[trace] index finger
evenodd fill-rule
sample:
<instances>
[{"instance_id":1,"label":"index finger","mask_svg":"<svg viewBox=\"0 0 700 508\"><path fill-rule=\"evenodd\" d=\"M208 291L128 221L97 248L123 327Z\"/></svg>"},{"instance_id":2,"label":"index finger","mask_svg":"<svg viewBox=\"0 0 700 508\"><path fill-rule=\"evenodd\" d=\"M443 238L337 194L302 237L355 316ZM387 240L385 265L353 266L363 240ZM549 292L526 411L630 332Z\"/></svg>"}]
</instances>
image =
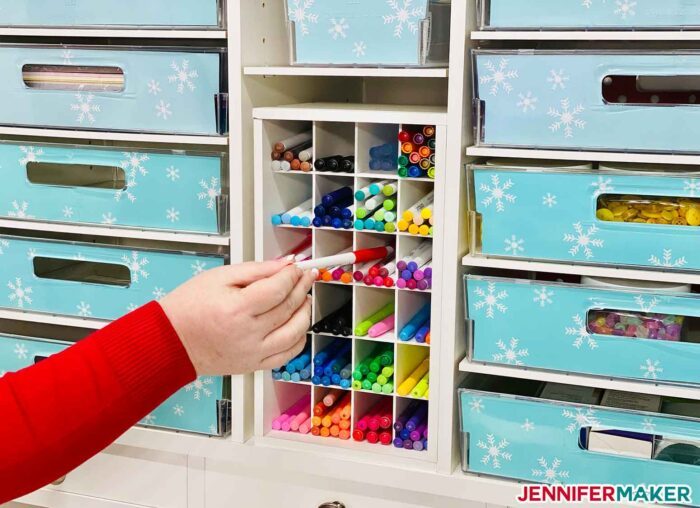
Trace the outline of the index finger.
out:
<instances>
[{"instance_id":1,"label":"index finger","mask_svg":"<svg viewBox=\"0 0 700 508\"><path fill-rule=\"evenodd\" d=\"M261 279L249 285L241 290L243 296L254 308L253 315L259 315L267 312L283 302L287 299L303 275L303 271L294 265L291 265L269 277Z\"/></svg>"},{"instance_id":2,"label":"index finger","mask_svg":"<svg viewBox=\"0 0 700 508\"><path fill-rule=\"evenodd\" d=\"M250 262L223 267L220 272L224 282L229 285L242 287L247 286L259 280L273 275L278 273L291 263L285 260L273 260L275 261L255 262Z\"/></svg>"}]
</instances>

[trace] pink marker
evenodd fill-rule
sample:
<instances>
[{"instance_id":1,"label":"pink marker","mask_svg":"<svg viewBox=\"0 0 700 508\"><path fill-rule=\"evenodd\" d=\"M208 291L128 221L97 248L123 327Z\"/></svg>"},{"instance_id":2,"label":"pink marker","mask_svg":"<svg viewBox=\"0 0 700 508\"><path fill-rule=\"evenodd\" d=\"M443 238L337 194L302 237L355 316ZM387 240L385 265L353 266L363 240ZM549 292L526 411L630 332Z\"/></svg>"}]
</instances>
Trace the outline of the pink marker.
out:
<instances>
[{"instance_id":1,"label":"pink marker","mask_svg":"<svg viewBox=\"0 0 700 508\"><path fill-rule=\"evenodd\" d=\"M312 426L312 419L310 418L304 422L300 425L298 431L302 434L308 434Z\"/></svg>"},{"instance_id":2,"label":"pink marker","mask_svg":"<svg viewBox=\"0 0 700 508\"><path fill-rule=\"evenodd\" d=\"M358 429L362 431L367 430L370 417L370 415L368 414L364 416L355 424L356 429Z\"/></svg>"},{"instance_id":3,"label":"pink marker","mask_svg":"<svg viewBox=\"0 0 700 508\"><path fill-rule=\"evenodd\" d=\"M413 276L417 281L422 281L425 277L425 272L427 269L432 267L432 262L429 262L423 267L414 271Z\"/></svg>"},{"instance_id":4,"label":"pink marker","mask_svg":"<svg viewBox=\"0 0 700 508\"><path fill-rule=\"evenodd\" d=\"M373 260L369 262L363 263L359 265L356 265L353 277L356 282L361 282L364 278L368 272L369 268L375 264Z\"/></svg>"},{"instance_id":5,"label":"pink marker","mask_svg":"<svg viewBox=\"0 0 700 508\"><path fill-rule=\"evenodd\" d=\"M286 410L276 419L280 428L275 428L275 424L273 420L273 430L283 430L288 431L291 424L291 419L304 409L310 405L310 393L308 393L292 405Z\"/></svg>"},{"instance_id":6,"label":"pink marker","mask_svg":"<svg viewBox=\"0 0 700 508\"><path fill-rule=\"evenodd\" d=\"M344 265L346 266L341 266L335 269L332 274L332 277L334 281L339 281L344 273L348 272L348 271L352 270L352 265Z\"/></svg>"},{"instance_id":7,"label":"pink marker","mask_svg":"<svg viewBox=\"0 0 700 508\"><path fill-rule=\"evenodd\" d=\"M424 279L417 282L417 289L424 291L428 289L430 289L430 280L428 279Z\"/></svg>"},{"instance_id":8,"label":"pink marker","mask_svg":"<svg viewBox=\"0 0 700 508\"><path fill-rule=\"evenodd\" d=\"M372 338L376 338L381 336L385 334L394 329L395 323L395 318L394 314L393 314L376 324L371 327L368 331L368 336Z\"/></svg>"},{"instance_id":9,"label":"pink marker","mask_svg":"<svg viewBox=\"0 0 700 508\"><path fill-rule=\"evenodd\" d=\"M310 417L308 410L304 409L294 417L290 424L290 430L295 431L299 431L300 425L307 421Z\"/></svg>"},{"instance_id":10,"label":"pink marker","mask_svg":"<svg viewBox=\"0 0 700 508\"><path fill-rule=\"evenodd\" d=\"M384 279L382 276L378 275L374 277L373 284L378 287L382 287L384 284Z\"/></svg>"},{"instance_id":11,"label":"pink marker","mask_svg":"<svg viewBox=\"0 0 700 508\"><path fill-rule=\"evenodd\" d=\"M396 282L396 286L400 289L405 289L406 287L406 281L402 278L398 278Z\"/></svg>"},{"instance_id":12,"label":"pink marker","mask_svg":"<svg viewBox=\"0 0 700 508\"><path fill-rule=\"evenodd\" d=\"M272 430L281 430L282 424L283 423L291 417L289 415L285 413L274 419L271 426Z\"/></svg>"}]
</instances>

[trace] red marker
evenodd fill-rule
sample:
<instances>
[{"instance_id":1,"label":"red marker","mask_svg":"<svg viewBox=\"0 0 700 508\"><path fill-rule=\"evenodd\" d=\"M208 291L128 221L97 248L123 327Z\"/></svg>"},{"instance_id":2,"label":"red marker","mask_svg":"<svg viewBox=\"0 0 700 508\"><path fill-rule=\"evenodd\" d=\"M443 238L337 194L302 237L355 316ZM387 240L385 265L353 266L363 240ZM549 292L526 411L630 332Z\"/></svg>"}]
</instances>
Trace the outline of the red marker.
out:
<instances>
[{"instance_id":1,"label":"red marker","mask_svg":"<svg viewBox=\"0 0 700 508\"><path fill-rule=\"evenodd\" d=\"M394 247L383 247L359 250L354 252L344 253L317 259L300 262L296 264L299 268L306 270L325 268L330 266L334 266L364 263L369 261L382 259L394 253Z\"/></svg>"}]
</instances>

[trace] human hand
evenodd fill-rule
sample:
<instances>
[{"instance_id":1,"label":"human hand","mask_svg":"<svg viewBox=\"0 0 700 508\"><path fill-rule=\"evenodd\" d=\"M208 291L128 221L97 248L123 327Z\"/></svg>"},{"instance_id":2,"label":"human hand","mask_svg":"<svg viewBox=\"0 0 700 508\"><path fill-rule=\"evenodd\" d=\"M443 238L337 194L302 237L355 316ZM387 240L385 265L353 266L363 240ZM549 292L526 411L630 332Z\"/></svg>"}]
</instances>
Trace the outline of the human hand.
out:
<instances>
[{"instance_id":1,"label":"human hand","mask_svg":"<svg viewBox=\"0 0 700 508\"><path fill-rule=\"evenodd\" d=\"M304 272L287 261L270 261L220 267L200 274L165 296L160 303L185 347L198 375L221 375L238 374L279 367L301 353L304 347L311 317L311 303L308 294L317 275L311 271Z\"/></svg>"}]
</instances>

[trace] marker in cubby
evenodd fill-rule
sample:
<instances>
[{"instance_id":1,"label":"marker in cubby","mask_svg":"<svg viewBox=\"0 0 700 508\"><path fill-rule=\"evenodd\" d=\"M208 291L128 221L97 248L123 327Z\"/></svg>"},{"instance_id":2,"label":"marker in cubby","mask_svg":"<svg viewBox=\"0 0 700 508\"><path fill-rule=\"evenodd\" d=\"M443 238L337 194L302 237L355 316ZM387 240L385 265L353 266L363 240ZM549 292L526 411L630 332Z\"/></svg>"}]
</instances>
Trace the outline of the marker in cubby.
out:
<instances>
[{"instance_id":1,"label":"marker in cubby","mask_svg":"<svg viewBox=\"0 0 700 508\"><path fill-rule=\"evenodd\" d=\"M388 303L370 315L361 320L359 324L355 327L354 332L356 336L361 337L367 336L372 328L387 320L391 316L393 316L395 308L394 300ZM385 330L383 333L375 332L374 339L393 329L393 324L391 329Z\"/></svg>"},{"instance_id":2,"label":"marker in cubby","mask_svg":"<svg viewBox=\"0 0 700 508\"><path fill-rule=\"evenodd\" d=\"M406 178L422 178L426 177L435 179L435 126L404 126L404 128L399 134L399 141L401 153L398 158L399 172L400 176Z\"/></svg>"},{"instance_id":3,"label":"marker in cubby","mask_svg":"<svg viewBox=\"0 0 700 508\"><path fill-rule=\"evenodd\" d=\"M308 227L312 224L313 215L312 211L313 205L313 199L308 199L302 203L283 213L273 215L271 218L271 222L274 226L285 225L290 225L300 227Z\"/></svg>"},{"instance_id":4,"label":"marker in cubby","mask_svg":"<svg viewBox=\"0 0 700 508\"><path fill-rule=\"evenodd\" d=\"M392 402L391 398L383 398L376 403L362 416L358 420L355 424L352 435L354 440L360 442L366 441L372 444L390 445L392 442L392 427L393 423L392 410Z\"/></svg>"},{"instance_id":5,"label":"marker in cubby","mask_svg":"<svg viewBox=\"0 0 700 508\"><path fill-rule=\"evenodd\" d=\"M430 332L431 304L427 303L416 313L413 316L409 321L399 332L398 338L402 341L407 342L413 340L419 343L425 343L427 337Z\"/></svg>"},{"instance_id":6,"label":"marker in cubby","mask_svg":"<svg viewBox=\"0 0 700 508\"><path fill-rule=\"evenodd\" d=\"M395 447L410 450L422 451L427 450L428 432L428 405L426 402L414 401L397 417L394 423L395 438L393 442Z\"/></svg>"},{"instance_id":7,"label":"marker in cubby","mask_svg":"<svg viewBox=\"0 0 700 508\"><path fill-rule=\"evenodd\" d=\"M313 237L309 231L300 242L286 253L278 257L277 259L287 258L291 261L298 262L305 261L311 258Z\"/></svg>"},{"instance_id":8,"label":"marker in cubby","mask_svg":"<svg viewBox=\"0 0 700 508\"><path fill-rule=\"evenodd\" d=\"M434 203L434 190L430 192L413 205L402 214L402 218L398 222L397 226L400 232L407 232L413 235L432 236L433 232L433 216L432 212Z\"/></svg>"},{"instance_id":9,"label":"marker in cubby","mask_svg":"<svg viewBox=\"0 0 700 508\"><path fill-rule=\"evenodd\" d=\"M371 391L375 393L392 394L394 390L393 376L394 374L394 353L392 344L381 344L376 346L370 354L360 361L353 371L352 376L352 385L353 389L358 390Z\"/></svg>"},{"instance_id":10,"label":"marker in cubby","mask_svg":"<svg viewBox=\"0 0 700 508\"><path fill-rule=\"evenodd\" d=\"M324 437L334 437L345 440L350 439L350 428L351 414L352 410L350 393L340 394L334 391L330 391L313 407L313 412L311 432L312 435Z\"/></svg>"},{"instance_id":11,"label":"marker in cubby","mask_svg":"<svg viewBox=\"0 0 700 508\"><path fill-rule=\"evenodd\" d=\"M351 229L353 225L354 214L353 201L353 188L345 186L337 189L323 196L320 203L313 208L314 217L312 223L314 227L332 227L336 229Z\"/></svg>"},{"instance_id":12,"label":"marker in cubby","mask_svg":"<svg viewBox=\"0 0 700 508\"><path fill-rule=\"evenodd\" d=\"M339 386L345 389L350 389L352 381L350 380L352 364L351 360L352 344L349 340L337 339L331 343L313 357L313 374L311 381L314 385L333 386ZM348 377L341 377L346 374Z\"/></svg>"},{"instance_id":13,"label":"marker in cubby","mask_svg":"<svg viewBox=\"0 0 700 508\"><path fill-rule=\"evenodd\" d=\"M356 230L371 230L392 233L396 230L396 208L398 187L395 182L388 180L371 183L355 192L355 198L357 202L355 226Z\"/></svg>"},{"instance_id":14,"label":"marker in cubby","mask_svg":"<svg viewBox=\"0 0 700 508\"><path fill-rule=\"evenodd\" d=\"M327 334L347 337L352 335L352 301L349 301L333 312L320 320L311 327L312 332L318 334Z\"/></svg>"},{"instance_id":15,"label":"marker in cubby","mask_svg":"<svg viewBox=\"0 0 700 508\"><path fill-rule=\"evenodd\" d=\"M274 380L280 380L290 382L308 381L311 377L311 349L309 343L303 352L283 366L272 370L272 376Z\"/></svg>"},{"instance_id":16,"label":"marker in cubby","mask_svg":"<svg viewBox=\"0 0 700 508\"><path fill-rule=\"evenodd\" d=\"M428 398L429 382L429 366L430 362L429 357L424 359L404 381L398 386L397 391L398 395L405 397L408 396L415 398Z\"/></svg>"},{"instance_id":17,"label":"marker in cubby","mask_svg":"<svg viewBox=\"0 0 700 508\"><path fill-rule=\"evenodd\" d=\"M272 430L277 430L287 432L309 433L311 426L311 418L310 411L311 397L309 391L284 411L276 418L272 422Z\"/></svg>"},{"instance_id":18,"label":"marker in cubby","mask_svg":"<svg viewBox=\"0 0 700 508\"><path fill-rule=\"evenodd\" d=\"M312 156L313 152L312 143L312 131L308 131L290 137L275 143L271 156L271 169L274 171L294 171L299 170L307 172L312 169Z\"/></svg>"},{"instance_id":19,"label":"marker in cubby","mask_svg":"<svg viewBox=\"0 0 700 508\"><path fill-rule=\"evenodd\" d=\"M372 171L391 171L396 170L398 153L398 147L396 143L387 143L375 146L374 146L369 149L369 169Z\"/></svg>"},{"instance_id":20,"label":"marker in cubby","mask_svg":"<svg viewBox=\"0 0 700 508\"><path fill-rule=\"evenodd\" d=\"M408 256L397 262L398 278L396 282L397 287L401 289L420 290L432 289L432 241L424 240L421 244L411 251Z\"/></svg>"},{"instance_id":21,"label":"marker in cubby","mask_svg":"<svg viewBox=\"0 0 700 508\"><path fill-rule=\"evenodd\" d=\"M380 247L365 249L361 249L356 251L309 260L295 264L301 269L306 270L326 268L330 266L365 263L370 261L382 259L394 253L394 248L390 246Z\"/></svg>"},{"instance_id":22,"label":"marker in cubby","mask_svg":"<svg viewBox=\"0 0 700 508\"><path fill-rule=\"evenodd\" d=\"M354 172L355 164L355 160L354 156L348 156L336 155L334 156L326 157L317 159L314 164L316 171L321 172L335 172L350 173Z\"/></svg>"}]
</instances>

